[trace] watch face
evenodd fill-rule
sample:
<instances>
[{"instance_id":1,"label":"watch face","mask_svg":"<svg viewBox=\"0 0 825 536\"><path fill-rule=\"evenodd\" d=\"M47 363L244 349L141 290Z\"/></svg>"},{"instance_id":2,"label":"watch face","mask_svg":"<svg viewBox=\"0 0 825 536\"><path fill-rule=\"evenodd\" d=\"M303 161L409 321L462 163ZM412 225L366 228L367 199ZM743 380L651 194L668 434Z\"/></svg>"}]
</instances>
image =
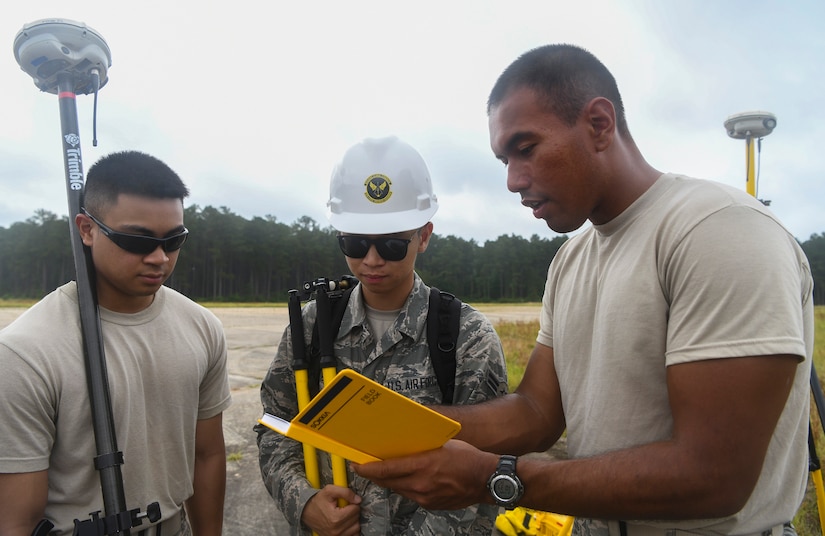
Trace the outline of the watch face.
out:
<instances>
[{"instance_id":1,"label":"watch face","mask_svg":"<svg viewBox=\"0 0 825 536\"><path fill-rule=\"evenodd\" d=\"M502 500L506 501L511 499L517 495L517 487L515 483L512 479L502 475L499 475L492 483L492 491L495 496Z\"/></svg>"}]
</instances>

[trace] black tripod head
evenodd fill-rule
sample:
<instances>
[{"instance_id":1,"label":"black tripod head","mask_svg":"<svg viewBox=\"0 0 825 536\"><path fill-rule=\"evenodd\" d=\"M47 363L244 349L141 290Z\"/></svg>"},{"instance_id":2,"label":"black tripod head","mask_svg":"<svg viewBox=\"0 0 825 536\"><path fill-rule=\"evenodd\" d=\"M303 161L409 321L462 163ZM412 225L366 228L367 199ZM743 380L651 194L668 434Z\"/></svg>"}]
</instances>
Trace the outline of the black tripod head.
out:
<instances>
[{"instance_id":1,"label":"black tripod head","mask_svg":"<svg viewBox=\"0 0 825 536\"><path fill-rule=\"evenodd\" d=\"M340 279L336 280L323 277L311 281L307 281L303 283L301 290L298 294L301 301L306 301L311 299L320 292L324 292L332 298L341 294L348 289L353 287L358 284L358 279L350 275L342 275Z\"/></svg>"}]
</instances>

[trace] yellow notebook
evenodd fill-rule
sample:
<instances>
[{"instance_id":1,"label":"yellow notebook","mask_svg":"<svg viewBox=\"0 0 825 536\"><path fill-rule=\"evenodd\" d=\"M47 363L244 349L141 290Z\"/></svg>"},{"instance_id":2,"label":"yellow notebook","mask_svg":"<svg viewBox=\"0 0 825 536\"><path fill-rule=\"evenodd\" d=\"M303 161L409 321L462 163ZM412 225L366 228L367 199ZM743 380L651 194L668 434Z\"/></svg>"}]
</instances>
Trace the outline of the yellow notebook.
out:
<instances>
[{"instance_id":1,"label":"yellow notebook","mask_svg":"<svg viewBox=\"0 0 825 536\"><path fill-rule=\"evenodd\" d=\"M440 447L460 430L459 423L439 413L393 391L351 369L344 369L310 401L308 406L289 422L266 412L258 422L288 437L358 463L364 463L402 456Z\"/></svg>"}]
</instances>

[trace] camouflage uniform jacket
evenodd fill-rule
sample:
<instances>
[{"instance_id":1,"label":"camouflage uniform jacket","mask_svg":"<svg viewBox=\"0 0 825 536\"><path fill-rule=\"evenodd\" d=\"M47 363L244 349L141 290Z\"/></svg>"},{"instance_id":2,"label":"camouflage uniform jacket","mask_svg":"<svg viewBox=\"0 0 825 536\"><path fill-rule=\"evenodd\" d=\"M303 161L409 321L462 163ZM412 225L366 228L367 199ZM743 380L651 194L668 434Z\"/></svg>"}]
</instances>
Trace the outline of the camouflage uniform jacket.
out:
<instances>
[{"instance_id":1,"label":"camouflage uniform jacket","mask_svg":"<svg viewBox=\"0 0 825 536\"><path fill-rule=\"evenodd\" d=\"M431 362L426 334L429 289L416 274L413 291L392 327L378 340L374 338L366 318L364 302L358 285L351 294L334 347L338 369L351 368L426 406L441 404L441 394ZM499 508L485 504L454 511L430 511L420 508L417 504L348 471L349 487L364 499L361 504L361 535L491 535ZM457 342L455 404L474 404L506 393L506 366L500 340L486 316L463 303L460 320L460 334ZM316 492L305 479L302 444L256 424L262 475L265 485L290 524L292 534L310 534L300 522L304 505ZM281 339L275 358L260 388L263 410L289 420L298 413L294 375L291 367L292 345L289 327ZM303 307L305 344L309 344L316 314L315 302L310 302ZM328 458L325 453L319 457L323 483L332 483Z\"/></svg>"}]
</instances>

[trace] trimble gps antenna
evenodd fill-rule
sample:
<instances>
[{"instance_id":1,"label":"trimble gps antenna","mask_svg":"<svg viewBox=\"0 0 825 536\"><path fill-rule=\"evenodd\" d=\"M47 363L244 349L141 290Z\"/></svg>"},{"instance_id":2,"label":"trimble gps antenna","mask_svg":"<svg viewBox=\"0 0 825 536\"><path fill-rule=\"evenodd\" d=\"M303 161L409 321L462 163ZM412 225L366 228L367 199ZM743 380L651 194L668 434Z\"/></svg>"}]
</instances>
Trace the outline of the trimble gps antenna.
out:
<instances>
[{"instance_id":1,"label":"trimble gps antenna","mask_svg":"<svg viewBox=\"0 0 825 536\"><path fill-rule=\"evenodd\" d=\"M724 126L729 137L736 139L742 139L746 141L746 191L751 195L758 198L758 173L754 149L754 142L758 142L758 148L761 153L761 142L762 138L772 133L777 124L777 120L774 114L763 111L749 111L729 116L724 122ZM762 201L767 206L771 201Z\"/></svg>"},{"instance_id":2,"label":"trimble gps antenna","mask_svg":"<svg viewBox=\"0 0 825 536\"><path fill-rule=\"evenodd\" d=\"M22 69L31 76L38 89L58 96L62 134L62 155L64 163L68 201L70 237L75 265L80 315L93 426L97 453L92 461L99 472L105 512L82 513L91 517L85 521L74 520L74 536L128 535L130 528L141 524L145 517L152 523L162 518L158 503L147 506L147 513L141 513L140 509L126 510L121 469L123 454L118 451L111 405L95 287L95 274L89 249L83 245L75 221L82 205L84 178L77 118L76 95L94 93L96 110L97 91L107 83L111 57L109 47L101 35L83 23L62 19L42 19L26 25L17 34L14 41L15 58ZM49 534L52 523L45 519L35 530L34 536Z\"/></svg>"},{"instance_id":3,"label":"trimble gps antenna","mask_svg":"<svg viewBox=\"0 0 825 536\"><path fill-rule=\"evenodd\" d=\"M108 80L108 69L111 65L111 55L107 44L101 35L85 24L63 19L44 19L25 25L16 37L14 43L15 58L22 69L32 77L36 86L43 92L58 94L58 78L62 75L71 75L73 82L73 92L83 94L88 94L105 85Z\"/></svg>"}]
</instances>

